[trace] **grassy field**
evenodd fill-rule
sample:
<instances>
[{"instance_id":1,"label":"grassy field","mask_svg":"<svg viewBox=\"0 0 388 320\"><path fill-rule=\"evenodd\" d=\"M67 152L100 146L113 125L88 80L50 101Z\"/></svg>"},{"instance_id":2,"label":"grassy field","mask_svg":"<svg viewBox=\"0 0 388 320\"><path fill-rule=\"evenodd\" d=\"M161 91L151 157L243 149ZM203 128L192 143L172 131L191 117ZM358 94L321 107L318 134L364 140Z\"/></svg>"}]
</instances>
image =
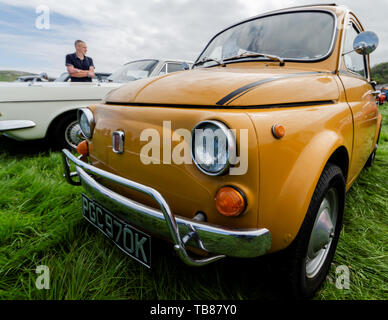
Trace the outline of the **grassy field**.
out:
<instances>
[{"instance_id":1,"label":"grassy field","mask_svg":"<svg viewBox=\"0 0 388 320\"><path fill-rule=\"evenodd\" d=\"M18 71L0 71L0 81L6 81L10 82L15 81L18 77L31 74L31 73L24 72Z\"/></svg>"},{"instance_id":2,"label":"grassy field","mask_svg":"<svg viewBox=\"0 0 388 320\"><path fill-rule=\"evenodd\" d=\"M154 241L152 249L153 268L149 270L127 257L104 236L83 220L80 209L80 188L70 186L63 180L60 153L49 150L43 142L19 143L0 137L0 299L275 299L281 297L282 288L265 257L253 260L235 259L226 259L202 268L187 267L173 254L171 244ZM379 108L385 117L375 166L369 170L364 170L347 195L344 226L329 277L314 299L388 299L388 103ZM37 275L35 271L38 265L47 265L50 269L50 290L38 290L35 285ZM335 287L336 267L346 265L350 271L350 288L340 290Z\"/></svg>"}]
</instances>

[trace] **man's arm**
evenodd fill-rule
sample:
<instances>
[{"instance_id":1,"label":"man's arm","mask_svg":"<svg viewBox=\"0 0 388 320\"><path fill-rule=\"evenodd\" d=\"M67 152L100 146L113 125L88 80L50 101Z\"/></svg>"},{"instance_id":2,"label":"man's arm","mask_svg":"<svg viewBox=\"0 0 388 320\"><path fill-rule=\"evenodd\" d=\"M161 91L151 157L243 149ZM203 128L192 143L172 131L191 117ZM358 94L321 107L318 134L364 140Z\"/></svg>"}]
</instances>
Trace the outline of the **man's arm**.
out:
<instances>
[{"instance_id":1,"label":"man's arm","mask_svg":"<svg viewBox=\"0 0 388 320\"><path fill-rule=\"evenodd\" d=\"M95 68L94 66L93 59L89 57L86 58L89 59L89 72L88 76L91 78L94 78L95 76L95 71L94 73Z\"/></svg>"},{"instance_id":2,"label":"man's arm","mask_svg":"<svg viewBox=\"0 0 388 320\"><path fill-rule=\"evenodd\" d=\"M93 78L95 77L94 67L92 65L89 69L88 73L88 77Z\"/></svg>"},{"instance_id":3,"label":"man's arm","mask_svg":"<svg viewBox=\"0 0 388 320\"><path fill-rule=\"evenodd\" d=\"M73 77L79 78L88 77L89 75L90 70L82 70L75 68L71 65L67 65L67 70L70 76ZM94 73L93 74L94 76Z\"/></svg>"},{"instance_id":4,"label":"man's arm","mask_svg":"<svg viewBox=\"0 0 388 320\"><path fill-rule=\"evenodd\" d=\"M82 77L87 77L88 75L88 71L76 69L74 66L73 58L71 54L67 54L69 55L66 55L65 64L68 72L71 77L81 78Z\"/></svg>"}]
</instances>

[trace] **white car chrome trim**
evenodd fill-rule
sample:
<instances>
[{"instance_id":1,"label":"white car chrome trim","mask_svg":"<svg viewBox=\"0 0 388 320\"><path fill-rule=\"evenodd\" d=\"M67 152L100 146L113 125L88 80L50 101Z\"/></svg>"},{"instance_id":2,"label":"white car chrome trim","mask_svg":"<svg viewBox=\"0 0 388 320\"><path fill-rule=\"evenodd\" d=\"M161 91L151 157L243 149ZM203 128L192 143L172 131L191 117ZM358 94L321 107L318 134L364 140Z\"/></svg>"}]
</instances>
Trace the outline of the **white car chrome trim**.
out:
<instances>
[{"instance_id":1,"label":"white car chrome trim","mask_svg":"<svg viewBox=\"0 0 388 320\"><path fill-rule=\"evenodd\" d=\"M13 130L31 128L36 126L36 125L33 121L27 120L1 120L0 123L0 132L8 131Z\"/></svg>"}]
</instances>

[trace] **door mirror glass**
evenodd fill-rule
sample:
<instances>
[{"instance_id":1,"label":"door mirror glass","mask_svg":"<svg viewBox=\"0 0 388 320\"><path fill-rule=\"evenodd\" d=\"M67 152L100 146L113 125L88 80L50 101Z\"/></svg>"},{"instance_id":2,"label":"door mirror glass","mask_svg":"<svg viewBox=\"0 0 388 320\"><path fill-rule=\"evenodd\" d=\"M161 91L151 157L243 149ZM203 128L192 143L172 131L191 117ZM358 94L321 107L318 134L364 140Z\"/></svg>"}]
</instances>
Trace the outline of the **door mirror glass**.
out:
<instances>
[{"instance_id":1,"label":"door mirror glass","mask_svg":"<svg viewBox=\"0 0 388 320\"><path fill-rule=\"evenodd\" d=\"M374 32L368 31L366 31L358 34L353 43L353 49L358 53L362 55L366 55L371 53L377 48L379 41L377 36Z\"/></svg>"}]
</instances>

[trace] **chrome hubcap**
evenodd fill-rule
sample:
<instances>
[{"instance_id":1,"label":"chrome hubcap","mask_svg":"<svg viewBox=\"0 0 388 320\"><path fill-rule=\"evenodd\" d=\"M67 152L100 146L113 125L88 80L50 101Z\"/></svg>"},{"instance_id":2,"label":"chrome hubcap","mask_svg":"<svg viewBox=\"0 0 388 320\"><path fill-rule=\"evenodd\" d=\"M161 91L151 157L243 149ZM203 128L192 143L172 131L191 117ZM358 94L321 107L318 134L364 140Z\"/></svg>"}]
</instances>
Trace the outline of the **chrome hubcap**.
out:
<instances>
[{"instance_id":1,"label":"chrome hubcap","mask_svg":"<svg viewBox=\"0 0 388 320\"><path fill-rule=\"evenodd\" d=\"M338 193L336 189L332 188L327 193L322 201L318 211L310 237L306 261L306 274L308 278L312 278L317 275L325 261L331 245L334 234L338 213Z\"/></svg>"},{"instance_id":2,"label":"chrome hubcap","mask_svg":"<svg viewBox=\"0 0 388 320\"><path fill-rule=\"evenodd\" d=\"M371 156L371 160L372 164L375 158L375 154L376 155L374 151Z\"/></svg>"},{"instance_id":3,"label":"chrome hubcap","mask_svg":"<svg viewBox=\"0 0 388 320\"><path fill-rule=\"evenodd\" d=\"M65 131L65 139L68 145L75 149L79 143L85 140L77 120L68 125Z\"/></svg>"}]
</instances>

